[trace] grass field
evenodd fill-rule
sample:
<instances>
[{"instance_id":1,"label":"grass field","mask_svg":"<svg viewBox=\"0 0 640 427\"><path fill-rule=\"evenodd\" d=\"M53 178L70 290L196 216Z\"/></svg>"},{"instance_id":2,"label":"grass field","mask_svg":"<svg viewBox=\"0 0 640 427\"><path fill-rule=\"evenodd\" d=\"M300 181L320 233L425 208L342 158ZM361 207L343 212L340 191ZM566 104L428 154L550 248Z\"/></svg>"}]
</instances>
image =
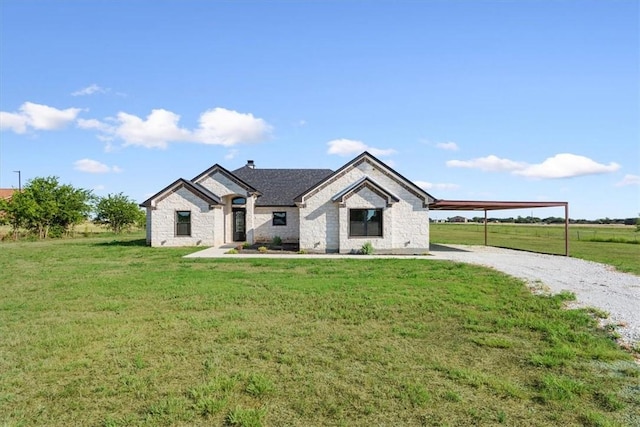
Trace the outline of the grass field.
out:
<instances>
[{"instance_id":1,"label":"grass field","mask_svg":"<svg viewBox=\"0 0 640 427\"><path fill-rule=\"evenodd\" d=\"M551 297L533 296L520 281L481 267L433 260L371 260L183 259L194 248L145 248L142 233L116 239L112 237L0 244L0 426L230 425L234 426L419 425L554 425L619 426L640 424L640 367L597 324L588 310L563 310L568 294Z\"/></svg>"},{"instance_id":2,"label":"grass field","mask_svg":"<svg viewBox=\"0 0 640 427\"><path fill-rule=\"evenodd\" d=\"M570 256L608 264L614 266L619 270L640 275L640 232L636 232L635 226L593 226L571 225L569 229L569 246ZM564 254L564 225L559 225L488 224L488 245L494 246L554 254ZM484 224L475 224L435 223L430 225L430 236L433 243L480 245L484 244Z\"/></svg>"}]
</instances>

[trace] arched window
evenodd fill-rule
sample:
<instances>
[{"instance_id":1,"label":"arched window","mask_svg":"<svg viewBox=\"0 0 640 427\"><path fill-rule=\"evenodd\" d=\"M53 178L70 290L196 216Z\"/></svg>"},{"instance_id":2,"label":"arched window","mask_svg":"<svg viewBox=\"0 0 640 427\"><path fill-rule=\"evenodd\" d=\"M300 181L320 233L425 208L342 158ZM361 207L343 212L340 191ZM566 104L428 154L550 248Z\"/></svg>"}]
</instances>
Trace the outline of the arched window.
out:
<instances>
[{"instance_id":1,"label":"arched window","mask_svg":"<svg viewBox=\"0 0 640 427\"><path fill-rule=\"evenodd\" d=\"M246 198L244 197L236 197L232 199L232 205L245 205L246 203Z\"/></svg>"}]
</instances>

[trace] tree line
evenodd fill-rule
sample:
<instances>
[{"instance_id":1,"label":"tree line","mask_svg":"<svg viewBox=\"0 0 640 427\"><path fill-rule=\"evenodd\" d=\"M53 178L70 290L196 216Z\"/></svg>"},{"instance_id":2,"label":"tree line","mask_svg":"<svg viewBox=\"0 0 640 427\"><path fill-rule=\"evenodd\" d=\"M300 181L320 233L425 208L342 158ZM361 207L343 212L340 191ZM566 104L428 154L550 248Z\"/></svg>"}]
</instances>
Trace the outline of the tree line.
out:
<instances>
[{"instance_id":1,"label":"tree line","mask_svg":"<svg viewBox=\"0 0 640 427\"><path fill-rule=\"evenodd\" d=\"M515 218L511 217L507 218L488 218L488 222L514 223L527 224L564 224L566 218L562 217L554 217L554 216L543 218L529 216L525 217L519 216ZM568 222L571 224L592 224L594 225L601 224L636 225L638 218L606 218L600 218L592 220L568 218ZM484 218L475 217L471 220L474 222L484 222Z\"/></svg>"},{"instance_id":2,"label":"tree line","mask_svg":"<svg viewBox=\"0 0 640 427\"><path fill-rule=\"evenodd\" d=\"M139 207L137 203L121 193L98 197L92 191L60 183L57 176L35 178L27 182L23 189L14 193L9 200L0 200L0 224L10 225L16 236L20 230L24 230L42 239L49 237L60 237L71 233L75 226L91 219L95 223L104 225L113 232L119 233L132 226L144 227L145 221L145 214Z\"/></svg>"},{"instance_id":3,"label":"tree line","mask_svg":"<svg viewBox=\"0 0 640 427\"><path fill-rule=\"evenodd\" d=\"M565 224L565 217L554 217L554 216L543 218L531 216L518 216L516 217L510 217L502 218L488 217L486 222L495 223L505 223L528 224ZM571 224L591 224L595 225L600 224L633 225L640 224L640 214L639 217L627 218L601 218L593 220L579 219L575 219L569 218L568 221ZM484 217L476 216L466 221L473 223L484 223ZM454 217L450 217L445 221L450 222L454 222Z\"/></svg>"}]
</instances>

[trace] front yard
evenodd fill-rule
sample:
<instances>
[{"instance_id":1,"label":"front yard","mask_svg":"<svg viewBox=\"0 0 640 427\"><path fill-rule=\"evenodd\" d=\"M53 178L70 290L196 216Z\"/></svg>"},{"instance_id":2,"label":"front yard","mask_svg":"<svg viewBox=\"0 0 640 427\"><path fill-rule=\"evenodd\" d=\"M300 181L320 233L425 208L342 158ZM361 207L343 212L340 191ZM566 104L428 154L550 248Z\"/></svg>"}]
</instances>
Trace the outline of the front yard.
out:
<instances>
[{"instance_id":1,"label":"front yard","mask_svg":"<svg viewBox=\"0 0 640 427\"><path fill-rule=\"evenodd\" d=\"M402 259L385 260L259 259L183 259L195 248L151 249L137 238L105 238L0 244L0 425L185 425L302 425L627 425L640 424L640 367L603 331L598 330L590 312L563 310L562 305L571 296L535 297L519 281L491 270L458 263Z\"/></svg>"}]
</instances>

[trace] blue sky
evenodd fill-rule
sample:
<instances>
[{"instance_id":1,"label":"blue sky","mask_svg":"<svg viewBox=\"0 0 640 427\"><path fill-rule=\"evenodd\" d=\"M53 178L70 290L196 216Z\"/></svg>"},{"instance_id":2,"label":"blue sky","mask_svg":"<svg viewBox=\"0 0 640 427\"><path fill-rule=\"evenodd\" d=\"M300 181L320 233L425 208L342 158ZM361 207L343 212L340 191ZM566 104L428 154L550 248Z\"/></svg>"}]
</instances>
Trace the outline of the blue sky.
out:
<instances>
[{"instance_id":1,"label":"blue sky","mask_svg":"<svg viewBox=\"0 0 640 427\"><path fill-rule=\"evenodd\" d=\"M189 179L216 163L233 170L252 158L260 168L338 168L366 149L440 199L488 200L569 201L571 218L630 218L640 213L640 9L638 1L136 1L53 1L1 0L0 13L0 188L18 187L18 169L24 184L33 177L55 175L64 183L88 189L101 196L121 192L140 202L180 177ZM534 216L563 216L561 207L534 211ZM495 216L530 215L530 211L500 212ZM456 215L450 212L433 212L436 218ZM483 215L464 211L463 216Z\"/></svg>"}]
</instances>

